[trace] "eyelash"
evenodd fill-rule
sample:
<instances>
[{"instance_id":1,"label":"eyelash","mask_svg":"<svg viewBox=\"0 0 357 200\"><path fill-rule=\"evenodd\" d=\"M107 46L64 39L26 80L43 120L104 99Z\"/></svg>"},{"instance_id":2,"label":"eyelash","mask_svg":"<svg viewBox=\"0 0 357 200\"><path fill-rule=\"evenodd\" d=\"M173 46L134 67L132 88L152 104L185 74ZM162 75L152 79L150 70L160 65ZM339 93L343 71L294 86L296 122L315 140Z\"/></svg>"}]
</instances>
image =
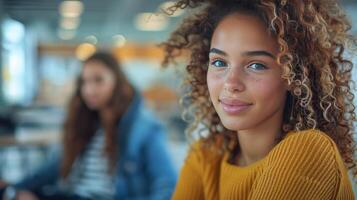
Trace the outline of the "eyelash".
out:
<instances>
[{"instance_id":1,"label":"eyelash","mask_svg":"<svg viewBox=\"0 0 357 200\"><path fill-rule=\"evenodd\" d=\"M259 65L263 67L262 71L263 70L267 69L267 68L264 64L258 63L253 63L249 65L249 67L255 65ZM261 70L259 69L254 69L257 70Z\"/></svg>"},{"instance_id":2,"label":"eyelash","mask_svg":"<svg viewBox=\"0 0 357 200\"><path fill-rule=\"evenodd\" d=\"M227 63L226 62L219 59L216 59L214 60L209 64L215 67L219 68L227 66ZM214 65L218 62L220 62L224 63L225 66L218 66Z\"/></svg>"},{"instance_id":3,"label":"eyelash","mask_svg":"<svg viewBox=\"0 0 357 200\"><path fill-rule=\"evenodd\" d=\"M227 63L225 61L218 59L213 60L210 64L212 66L218 68L227 67ZM264 70L269 68L265 65L260 63L254 62L256 63L252 63L248 65L248 69L249 68L254 65L259 65L264 69L254 69L253 67L253 70ZM217 61L218 62L222 62L224 66L216 66Z\"/></svg>"}]
</instances>

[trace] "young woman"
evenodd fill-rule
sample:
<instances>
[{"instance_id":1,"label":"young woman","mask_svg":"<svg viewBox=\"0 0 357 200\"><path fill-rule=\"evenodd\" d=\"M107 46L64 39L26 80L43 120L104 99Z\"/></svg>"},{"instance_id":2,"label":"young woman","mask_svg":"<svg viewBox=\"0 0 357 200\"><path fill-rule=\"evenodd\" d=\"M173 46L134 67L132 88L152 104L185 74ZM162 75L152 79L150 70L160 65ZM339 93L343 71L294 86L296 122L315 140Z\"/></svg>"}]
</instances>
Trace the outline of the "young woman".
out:
<instances>
[{"instance_id":1,"label":"young woman","mask_svg":"<svg viewBox=\"0 0 357 200\"><path fill-rule=\"evenodd\" d=\"M333 199L348 200L354 197L347 169L351 170L353 177L357 174L356 161L354 156L355 150L353 123L356 119L354 114L353 95L350 87L352 62L345 57L345 47L355 47L354 39L348 32L351 26L343 12L335 0L290 0L181 0L170 11L187 7L196 9L193 16L187 17L164 45L166 52L164 64L169 64L185 50L190 51L190 61L186 68L187 76L184 82L190 89L187 95L190 105L186 110L194 116L194 120L189 130L196 130L199 124L206 126L200 140L194 144L183 167L173 199L239 200L248 199L254 200Z\"/></svg>"},{"instance_id":2,"label":"young woman","mask_svg":"<svg viewBox=\"0 0 357 200\"><path fill-rule=\"evenodd\" d=\"M154 117L144 106L142 98L128 81L114 57L107 53L96 53L85 61L80 76L77 88L70 102L68 110L68 116L65 122L64 129L63 151L56 156L33 175L15 185L18 199L75 199L120 199L131 200L160 199L165 200L170 199L176 182L176 175L165 146L164 133L163 128Z\"/></svg>"}]
</instances>

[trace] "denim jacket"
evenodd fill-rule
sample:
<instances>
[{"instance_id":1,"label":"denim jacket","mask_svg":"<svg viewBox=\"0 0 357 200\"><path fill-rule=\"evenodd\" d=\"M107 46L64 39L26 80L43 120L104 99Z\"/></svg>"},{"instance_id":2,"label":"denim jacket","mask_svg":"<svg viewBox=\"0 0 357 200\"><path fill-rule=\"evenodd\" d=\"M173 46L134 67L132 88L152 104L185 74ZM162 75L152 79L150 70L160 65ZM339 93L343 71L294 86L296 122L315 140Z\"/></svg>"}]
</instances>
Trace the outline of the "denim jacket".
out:
<instances>
[{"instance_id":1,"label":"denim jacket","mask_svg":"<svg viewBox=\"0 0 357 200\"><path fill-rule=\"evenodd\" d=\"M136 94L130 106L118 124L118 130L120 130L118 137L119 150L118 155L117 170L115 174L115 198L122 200L166 200L170 199L176 183L177 174L173 166L168 152L166 147L165 132L161 124L155 119L154 115L147 110L140 95ZM61 151L57 151L59 152L54 156L44 165L34 173L15 185L18 189L35 190L47 185L56 184L59 179L59 171L61 164Z\"/></svg>"}]
</instances>

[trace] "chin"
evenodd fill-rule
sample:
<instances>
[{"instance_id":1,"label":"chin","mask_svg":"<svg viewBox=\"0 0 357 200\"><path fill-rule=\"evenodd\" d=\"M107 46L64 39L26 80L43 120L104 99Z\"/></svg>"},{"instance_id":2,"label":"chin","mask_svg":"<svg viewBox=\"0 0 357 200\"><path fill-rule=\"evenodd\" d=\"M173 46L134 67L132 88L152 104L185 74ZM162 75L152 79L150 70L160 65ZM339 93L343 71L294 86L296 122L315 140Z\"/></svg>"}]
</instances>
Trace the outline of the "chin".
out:
<instances>
[{"instance_id":1,"label":"chin","mask_svg":"<svg viewBox=\"0 0 357 200\"><path fill-rule=\"evenodd\" d=\"M92 104L86 103L87 107L91 110L95 111L99 110L99 106L95 104Z\"/></svg>"},{"instance_id":2,"label":"chin","mask_svg":"<svg viewBox=\"0 0 357 200\"><path fill-rule=\"evenodd\" d=\"M90 107L88 106L89 109L93 111L96 111L101 110L97 107L93 107L95 106Z\"/></svg>"},{"instance_id":3,"label":"chin","mask_svg":"<svg viewBox=\"0 0 357 200\"><path fill-rule=\"evenodd\" d=\"M248 128L252 126L251 125L247 120L241 119L223 119L221 118L221 121L224 127L228 129L233 131L237 131L241 130L250 129Z\"/></svg>"}]
</instances>

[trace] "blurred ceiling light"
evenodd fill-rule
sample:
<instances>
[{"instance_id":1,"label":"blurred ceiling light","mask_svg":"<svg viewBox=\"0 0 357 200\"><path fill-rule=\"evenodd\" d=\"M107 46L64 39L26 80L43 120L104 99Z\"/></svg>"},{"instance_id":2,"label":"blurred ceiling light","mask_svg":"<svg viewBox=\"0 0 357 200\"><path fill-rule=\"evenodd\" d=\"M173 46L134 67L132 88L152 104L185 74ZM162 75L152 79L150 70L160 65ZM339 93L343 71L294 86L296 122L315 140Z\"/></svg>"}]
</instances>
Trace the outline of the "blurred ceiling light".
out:
<instances>
[{"instance_id":1,"label":"blurred ceiling light","mask_svg":"<svg viewBox=\"0 0 357 200\"><path fill-rule=\"evenodd\" d=\"M98 41L98 39L93 35L89 35L91 36L87 36L85 39L86 42L96 45Z\"/></svg>"},{"instance_id":2,"label":"blurred ceiling light","mask_svg":"<svg viewBox=\"0 0 357 200\"><path fill-rule=\"evenodd\" d=\"M118 35L114 35L113 38L112 36L115 46L121 48L119 47L123 47L126 43L126 39L123 35L119 34Z\"/></svg>"},{"instance_id":3,"label":"blurred ceiling light","mask_svg":"<svg viewBox=\"0 0 357 200\"><path fill-rule=\"evenodd\" d=\"M83 11L83 7L84 7L82 2L78 0L66 0L68 1L63 1L60 5L59 10L60 14L65 17L77 17L81 15Z\"/></svg>"},{"instance_id":4,"label":"blurred ceiling light","mask_svg":"<svg viewBox=\"0 0 357 200\"><path fill-rule=\"evenodd\" d=\"M57 34L60 39L65 40L70 40L74 38L76 34L76 31L72 30L69 30L59 29Z\"/></svg>"},{"instance_id":5,"label":"blurred ceiling light","mask_svg":"<svg viewBox=\"0 0 357 200\"><path fill-rule=\"evenodd\" d=\"M76 49L76 53L75 51L76 56L79 60L83 60L82 61L86 59L94 53L96 52L96 48L95 45L88 43L84 43L80 44Z\"/></svg>"},{"instance_id":6,"label":"blurred ceiling light","mask_svg":"<svg viewBox=\"0 0 357 200\"><path fill-rule=\"evenodd\" d=\"M159 5L159 9L161 9L167 16L172 17L177 17L183 15L184 11L183 9L178 9L173 13L172 13L173 11L169 8L175 5L177 3L174 1L167 1Z\"/></svg>"},{"instance_id":7,"label":"blurred ceiling light","mask_svg":"<svg viewBox=\"0 0 357 200\"><path fill-rule=\"evenodd\" d=\"M138 13L135 19L135 25L138 30L147 31L160 31L165 29L168 25L168 18L162 13L151 13L147 12L147 13Z\"/></svg>"},{"instance_id":8,"label":"blurred ceiling light","mask_svg":"<svg viewBox=\"0 0 357 200\"><path fill-rule=\"evenodd\" d=\"M77 17L65 17L61 18L60 24L61 28L70 30L75 29L79 26L80 22L80 19Z\"/></svg>"}]
</instances>

